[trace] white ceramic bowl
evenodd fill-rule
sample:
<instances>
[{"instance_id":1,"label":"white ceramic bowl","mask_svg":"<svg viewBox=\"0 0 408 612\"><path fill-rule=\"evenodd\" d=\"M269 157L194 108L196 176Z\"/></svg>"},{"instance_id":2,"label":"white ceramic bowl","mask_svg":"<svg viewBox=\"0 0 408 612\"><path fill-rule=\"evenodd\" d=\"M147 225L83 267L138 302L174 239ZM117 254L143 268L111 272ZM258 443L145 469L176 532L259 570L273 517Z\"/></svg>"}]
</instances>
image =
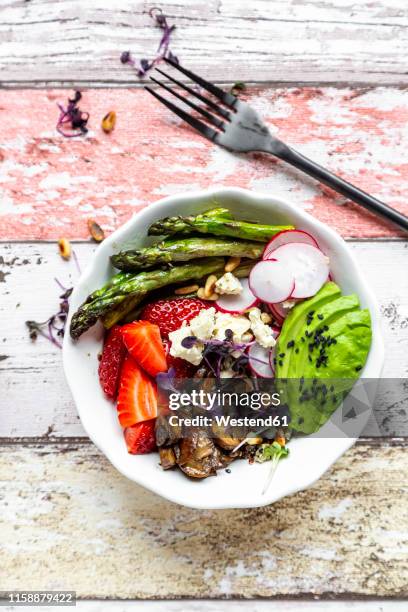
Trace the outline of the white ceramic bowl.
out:
<instances>
[{"instance_id":1,"label":"white ceramic bowl","mask_svg":"<svg viewBox=\"0 0 408 612\"><path fill-rule=\"evenodd\" d=\"M178 470L164 472L158 464L157 453L138 456L128 454L114 406L105 398L98 381L98 357L102 344L103 329L97 325L74 343L66 333L63 346L63 358L66 377L74 398L84 429L92 440L120 472L130 479L169 500L187 506L198 508L241 508L263 506L311 485L356 441L353 437L306 437L293 440L290 444L290 457L281 463L267 492L263 496L262 491L269 469L268 463L251 465L245 460L233 462L231 474L221 470L217 476L200 481L191 481ZM351 250L337 233L297 207L268 195L257 194L239 188L225 188L171 196L161 200L141 211L100 245L72 293L69 319L90 292L104 284L113 273L108 256L124 247L146 245L146 230L153 221L169 215L198 213L216 204L230 208L237 217L261 222L281 224L289 223L314 235L325 252L329 255L334 278L345 293L358 293L362 307L368 307L371 313L373 330L372 346L362 376L373 379L380 377L384 358L383 340L381 335L379 309Z\"/></svg>"}]
</instances>

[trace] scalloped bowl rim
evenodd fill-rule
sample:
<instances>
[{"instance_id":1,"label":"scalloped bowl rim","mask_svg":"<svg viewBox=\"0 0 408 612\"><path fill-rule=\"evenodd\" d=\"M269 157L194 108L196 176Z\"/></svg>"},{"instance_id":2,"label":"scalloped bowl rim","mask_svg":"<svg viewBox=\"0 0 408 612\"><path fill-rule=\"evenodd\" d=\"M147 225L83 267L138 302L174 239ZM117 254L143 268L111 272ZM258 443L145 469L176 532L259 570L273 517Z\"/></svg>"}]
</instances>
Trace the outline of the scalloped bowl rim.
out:
<instances>
[{"instance_id":1,"label":"scalloped bowl rim","mask_svg":"<svg viewBox=\"0 0 408 612\"><path fill-rule=\"evenodd\" d=\"M136 456L127 454L122 432L111 404L104 396L99 386L97 371L97 355L102 345L102 328L98 324L75 343L66 333L63 344L63 362L66 379L70 388L84 429L94 443L105 455L116 469L131 480L173 502L186 506L203 509L244 508L264 506L310 486L320 478L339 457L355 443L357 437L305 437L291 442L291 454L280 466L268 491L262 496L262 490L268 470L267 464L250 465L245 461L237 461L231 467L231 474L223 472L216 477L193 483L179 471L164 472L158 465L158 454ZM338 281L341 287L357 293L363 306L369 308L372 320L373 339L366 365L362 373L365 378L376 379L380 377L384 361L384 349L378 305L359 268L355 257L345 241L332 229L304 211L285 200L235 187L224 187L173 195L162 199L141 210L100 244L71 294L68 324L74 312L89 292L106 282L113 270L109 263L109 255L120 247L143 242L146 237L146 229L154 220L173 214L205 210L213 200L233 207L237 216L269 221L272 208L279 222L289 221L294 225L312 233L327 251L338 270L334 275L335 279L347 271L347 278ZM251 208L257 212L251 214Z\"/></svg>"}]
</instances>

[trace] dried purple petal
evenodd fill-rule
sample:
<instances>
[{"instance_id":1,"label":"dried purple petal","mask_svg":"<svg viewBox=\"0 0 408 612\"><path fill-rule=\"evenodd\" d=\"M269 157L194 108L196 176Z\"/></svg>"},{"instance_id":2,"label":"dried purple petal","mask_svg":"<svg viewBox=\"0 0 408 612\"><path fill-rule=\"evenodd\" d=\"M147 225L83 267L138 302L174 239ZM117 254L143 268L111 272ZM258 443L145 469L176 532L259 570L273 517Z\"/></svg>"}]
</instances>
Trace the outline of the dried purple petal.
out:
<instances>
[{"instance_id":1,"label":"dried purple petal","mask_svg":"<svg viewBox=\"0 0 408 612\"><path fill-rule=\"evenodd\" d=\"M60 115L58 119L56 129L65 137L74 137L82 135L88 132L87 123L89 119L89 113L85 112L82 112L78 106L78 102L81 100L82 96L81 92L76 91L73 98L69 98L67 107L65 108L60 104L58 102L58 107L60 111Z\"/></svg>"},{"instance_id":2,"label":"dried purple petal","mask_svg":"<svg viewBox=\"0 0 408 612\"><path fill-rule=\"evenodd\" d=\"M130 62L131 60L131 55L129 51L126 51L121 54L120 59L121 63L125 64Z\"/></svg>"},{"instance_id":3,"label":"dried purple petal","mask_svg":"<svg viewBox=\"0 0 408 612\"><path fill-rule=\"evenodd\" d=\"M130 64L136 68L138 77L141 78L157 64L161 62L165 57L179 64L178 58L170 51L169 47L172 33L173 33L176 27L175 25L168 25L167 18L160 8L155 7L149 10L149 16L153 19L155 23L163 32L161 39L160 39L157 51L157 56L151 60L144 58L137 64L129 51L123 52L120 57L120 61L124 64Z\"/></svg>"}]
</instances>

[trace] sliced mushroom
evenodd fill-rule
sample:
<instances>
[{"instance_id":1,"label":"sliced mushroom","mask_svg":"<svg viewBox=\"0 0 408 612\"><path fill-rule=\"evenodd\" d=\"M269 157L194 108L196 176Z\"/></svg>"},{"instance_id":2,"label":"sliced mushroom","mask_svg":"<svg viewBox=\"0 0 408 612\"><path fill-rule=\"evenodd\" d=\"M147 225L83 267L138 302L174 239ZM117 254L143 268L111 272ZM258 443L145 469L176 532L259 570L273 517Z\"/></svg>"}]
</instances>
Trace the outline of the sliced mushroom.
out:
<instances>
[{"instance_id":1,"label":"sliced mushroom","mask_svg":"<svg viewBox=\"0 0 408 612\"><path fill-rule=\"evenodd\" d=\"M158 447L165 446L169 446L174 444L180 439L181 435L181 427L177 425L170 425L168 418L165 416L158 416L156 420L155 431L156 443Z\"/></svg>"},{"instance_id":2,"label":"sliced mushroom","mask_svg":"<svg viewBox=\"0 0 408 612\"><path fill-rule=\"evenodd\" d=\"M176 457L174 451L172 447L162 447L159 449L160 463L161 467L166 470L173 468L176 464Z\"/></svg>"},{"instance_id":3,"label":"sliced mushroom","mask_svg":"<svg viewBox=\"0 0 408 612\"><path fill-rule=\"evenodd\" d=\"M217 445L226 450L229 451L233 450L236 446L238 446L242 439L225 436L214 438Z\"/></svg>"},{"instance_id":4,"label":"sliced mushroom","mask_svg":"<svg viewBox=\"0 0 408 612\"><path fill-rule=\"evenodd\" d=\"M215 446L213 440L202 430L193 431L191 437L184 438L180 441L179 446L180 453L177 462L181 470L187 475L192 478L205 478L212 475L215 475L217 470L227 466L232 459L222 454L220 450Z\"/></svg>"},{"instance_id":5,"label":"sliced mushroom","mask_svg":"<svg viewBox=\"0 0 408 612\"><path fill-rule=\"evenodd\" d=\"M238 431L231 431L234 435L230 435L227 432L227 428L219 425L213 424L212 430L216 444L222 448L229 451L234 449L244 438L235 435L235 434L239 432L239 428L234 428ZM228 432L230 432L232 428L228 428Z\"/></svg>"}]
</instances>

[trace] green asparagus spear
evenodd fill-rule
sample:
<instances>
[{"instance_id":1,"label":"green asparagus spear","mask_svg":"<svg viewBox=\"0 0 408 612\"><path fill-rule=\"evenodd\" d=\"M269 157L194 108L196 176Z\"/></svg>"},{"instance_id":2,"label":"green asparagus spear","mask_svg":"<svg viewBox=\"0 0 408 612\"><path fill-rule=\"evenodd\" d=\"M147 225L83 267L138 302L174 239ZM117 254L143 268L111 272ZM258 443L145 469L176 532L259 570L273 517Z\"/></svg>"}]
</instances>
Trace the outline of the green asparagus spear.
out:
<instances>
[{"instance_id":1,"label":"green asparagus spear","mask_svg":"<svg viewBox=\"0 0 408 612\"><path fill-rule=\"evenodd\" d=\"M115 319L112 325L118 322L127 323L134 321L138 319L143 305L136 304L136 306L130 309L125 313L120 311L120 306L104 317L103 322L105 327L109 328L105 322L108 316ZM247 278L252 268L256 262L251 260L246 262L244 261L239 267L234 270L233 274L239 278ZM204 284L206 277L195 280ZM184 295L181 297L196 297L195 293L188 295ZM168 299L176 299L181 296L174 295Z\"/></svg>"},{"instance_id":2,"label":"green asparagus spear","mask_svg":"<svg viewBox=\"0 0 408 612\"><path fill-rule=\"evenodd\" d=\"M123 251L111 256L112 263L116 268L127 271L136 271L159 264L187 261L196 258L211 256L233 256L255 259L261 256L264 246L258 242L241 241L224 238L207 238L193 237L168 240L152 246L138 250Z\"/></svg>"},{"instance_id":3,"label":"green asparagus spear","mask_svg":"<svg viewBox=\"0 0 408 612\"><path fill-rule=\"evenodd\" d=\"M212 273L222 272L224 265L224 258L215 258L203 259L170 268L166 270L153 270L133 275L128 279L107 288L106 293L101 290L98 298L84 303L71 318L70 333L72 338L76 339L94 324L98 319L119 306L127 297L139 295L165 286L174 283L181 282L202 277Z\"/></svg>"},{"instance_id":4,"label":"green asparagus spear","mask_svg":"<svg viewBox=\"0 0 408 612\"><path fill-rule=\"evenodd\" d=\"M190 216L184 217L180 216L164 218L152 224L148 230L148 234L153 235L163 235L170 236L176 234L186 235L194 233L211 234L219 236L229 236L241 239L265 242L269 240L272 236L284 230L293 229L292 225L283 226L267 225L236 220L228 219L224 216L218 216L211 211L206 212L195 216Z\"/></svg>"},{"instance_id":5,"label":"green asparagus spear","mask_svg":"<svg viewBox=\"0 0 408 612\"><path fill-rule=\"evenodd\" d=\"M128 297L120 303L118 307L110 311L103 317L102 321L105 328L109 329L117 323L125 318L127 314L135 310L135 309L140 303L142 301L146 294L142 293L140 294L132 295Z\"/></svg>"}]
</instances>

